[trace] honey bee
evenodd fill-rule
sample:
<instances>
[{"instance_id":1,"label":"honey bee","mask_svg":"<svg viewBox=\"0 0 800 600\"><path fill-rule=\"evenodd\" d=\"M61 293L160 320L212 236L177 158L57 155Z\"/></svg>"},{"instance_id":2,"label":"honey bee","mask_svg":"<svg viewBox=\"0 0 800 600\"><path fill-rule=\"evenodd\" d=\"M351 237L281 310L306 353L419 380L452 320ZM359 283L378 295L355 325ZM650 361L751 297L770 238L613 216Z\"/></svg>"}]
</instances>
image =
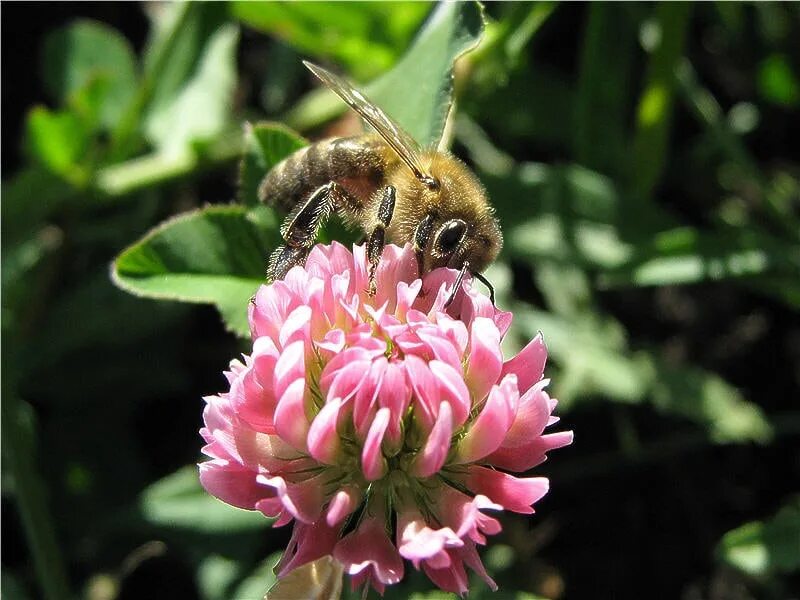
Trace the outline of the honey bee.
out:
<instances>
[{"instance_id":1,"label":"honey bee","mask_svg":"<svg viewBox=\"0 0 800 600\"><path fill-rule=\"evenodd\" d=\"M273 168L260 183L258 194L261 201L289 212L281 228L285 244L271 254L268 264L268 277L273 280L282 278L293 266L304 263L322 224L333 212L338 213L347 226L361 229L365 233L369 273L369 294L375 294L375 274L385 243L413 244L420 276L438 267L449 267L460 271L447 305L452 302L467 271L487 285L494 303L494 290L481 273L497 256L502 246L502 233L483 186L466 165L447 152L436 150L423 150L405 131L359 91L342 78L305 60L306 67L364 119L377 133L323 140L298 150Z\"/></svg>"}]
</instances>

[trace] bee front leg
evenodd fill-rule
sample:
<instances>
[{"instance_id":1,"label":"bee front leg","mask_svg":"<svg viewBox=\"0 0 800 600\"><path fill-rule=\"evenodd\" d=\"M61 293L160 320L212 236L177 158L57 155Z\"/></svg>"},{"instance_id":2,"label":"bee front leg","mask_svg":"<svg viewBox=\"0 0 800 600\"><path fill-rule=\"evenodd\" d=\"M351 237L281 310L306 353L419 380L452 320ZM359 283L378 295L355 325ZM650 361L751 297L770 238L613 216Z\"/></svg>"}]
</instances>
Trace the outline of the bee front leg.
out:
<instances>
[{"instance_id":1,"label":"bee front leg","mask_svg":"<svg viewBox=\"0 0 800 600\"><path fill-rule=\"evenodd\" d=\"M304 201L299 203L286 218L279 232L287 244L280 247L273 252L268 260L267 277L271 281L283 278L293 266L303 265L316 239L320 227L333 211L336 204L337 197L343 193L334 181L318 188Z\"/></svg>"},{"instance_id":2,"label":"bee front leg","mask_svg":"<svg viewBox=\"0 0 800 600\"><path fill-rule=\"evenodd\" d=\"M422 279L424 268L424 251L427 245L433 230L433 215L427 214L418 224L415 230L414 237L414 250L418 266L418 275Z\"/></svg>"},{"instance_id":3,"label":"bee front leg","mask_svg":"<svg viewBox=\"0 0 800 600\"><path fill-rule=\"evenodd\" d=\"M368 292L370 296L374 296L376 292L376 283L375 278L376 272L385 244L385 233L386 229L390 224L395 205L396 193L396 189L392 186L386 186L383 190L383 196L380 203L378 211L378 222L370 234L367 241L367 257L370 265L369 270L369 288Z\"/></svg>"}]
</instances>

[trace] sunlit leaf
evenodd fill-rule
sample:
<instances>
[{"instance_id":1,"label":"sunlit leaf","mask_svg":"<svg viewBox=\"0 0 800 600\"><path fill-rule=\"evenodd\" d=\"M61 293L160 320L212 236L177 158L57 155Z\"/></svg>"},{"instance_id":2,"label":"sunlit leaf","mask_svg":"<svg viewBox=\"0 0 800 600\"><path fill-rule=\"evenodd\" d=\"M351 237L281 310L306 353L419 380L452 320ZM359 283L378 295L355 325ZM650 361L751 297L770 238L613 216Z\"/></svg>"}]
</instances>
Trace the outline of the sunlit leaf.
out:
<instances>
[{"instance_id":1,"label":"sunlit leaf","mask_svg":"<svg viewBox=\"0 0 800 600\"><path fill-rule=\"evenodd\" d=\"M242 336L248 336L247 311L248 303L260 284L264 283L267 251L277 244L276 224L271 210L262 206L250 213L242 206L212 206L177 217L162 224L119 255L114 264L112 275L116 284L133 294L146 297L196 303L212 303L219 309L228 328Z\"/></svg>"},{"instance_id":2,"label":"sunlit leaf","mask_svg":"<svg viewBox=\"0 0 800 600\"><path fill-rule=\"evenodd\" d=\"M245 149L240 168L239 191L239 202L248 205L253 205L258 203L257 191L259 183L272 167L296 150L309 143L290 129L278 123L261 123L251 124L247 123L245 127Z\"/></svg>"},{"instance_id":3,"label":"sunlit leaf","mask_svg":"<svg viewBox=\"0 0 800 600\"><path fill-rule=\"evenodd\" d=\"M457 58L477 45L484 28L484 18L481 6L475 2L439 3L415 39L413 45L392 70L370 84L367 89L369 96L401 125L423 146L435 146L441 140L446 120L452 103L453 81L453 64Z\"/></svg>"},{"instance_id":4,"label":"sunlit leaf","mask_svg":"<svg viewBox=\"0 0 800 600\"><path fill-rule=\"evenodd\" d=\"M239 30L233 25L222 25L204 41L203 50L193 70L169 102L163 101L150 111L146 123L146 132L151 141L165 154L178 154L186 150L188 144L200 140L207 140L223 132L230 121L236 78L235 56Z\"/></svg>"},{"instance_id":5,"label":"sunlit leaf","mask_svg":"<svg viewBox=\"0 0 800 600\"><path fill-rule=\"evenodd\" d=\"M483 30L483 14L480 6L472 2L457 3L439 3L428 18L406 54L401 58L392 70L367 85L359 86L373 102L382 108L423 146L435 146L441 139L445 123L452 101L452 70L454 61L478 43ZM295 129L308 129L344 111L345 105L331 92L322 90L297 106L285 119Z\"/></svg>"},{"instance_id":6,"label":"sunlit leaf","mask_svg":"<svg viewBox=\"0 0 800 600\"><path fill-rule=\"evenodd\" d=\"M765 521L754 521L741 526L725 534L717 548L717 554L724 561L734 567L751 575L761 576L771 572L796 572L800 567L800 500L794 499L781 508L775 516Z\"/></svg>"},{"instance_id":7,"label":"sunlit leaf","mask_svg":"<svg viewBox=\"0 0 800 600\"><path fill-rule=\"evenodd\" d=\"M784 276L792 279L800 269L800 246L772 236L753 227L745 229L714 232L701 232L693 228L682 227L661 232L647 244L640 244L628 263L601 276L600 283L607 286L632 285L644 286L694 283L703 281L726 280L741 280L745 283L757 276Z\"/></svg>"},{"instance_id":8,"label":"sunlit leaf","mask_svg":"<svg viewBox=\"0 0 800 600\"><path fill-rule=\"evenodd\" d=\"M357 78L372 77L389 68L409 42L410 38L430 8L429 3L387 2L310 3L247 2L232 3L232 14L248 25L266 33L275 35L296 48L317 58L327 58L341 63Z\"/></svg>"},{"instance_id":9,"label":"sunlit leaf","mask_svg":"<svg viewBox=\"0 0 800 600\"><path fill-rule=\"evenodd\" d=\"M89 109L97 111L100 122L109 128L115 125L134 96L137 84L135 57L128 41L117 31L103 24L82 19L48 35L43 47L43 80L48 91L58 103L65 105L79 94L84 94L84 99L92 105ZM86 91L96 92L92 98L85 98ZM91 84L100 82L100 88Z\"/></svg>"},{"instance_id":10,"label":"sunlit leaf","mask_svg":"<svg viewBox=\"0 0 800 600\"><path fill-rule=\"evenodd\" d=\"M26 135L28 150L38 162L56 174L75 185L83 185L88 175L80 163L88 146L88 131L79 117L68 111L52 112L43 107L36 107L28 114Z\"/></svg>"}]
</instances>

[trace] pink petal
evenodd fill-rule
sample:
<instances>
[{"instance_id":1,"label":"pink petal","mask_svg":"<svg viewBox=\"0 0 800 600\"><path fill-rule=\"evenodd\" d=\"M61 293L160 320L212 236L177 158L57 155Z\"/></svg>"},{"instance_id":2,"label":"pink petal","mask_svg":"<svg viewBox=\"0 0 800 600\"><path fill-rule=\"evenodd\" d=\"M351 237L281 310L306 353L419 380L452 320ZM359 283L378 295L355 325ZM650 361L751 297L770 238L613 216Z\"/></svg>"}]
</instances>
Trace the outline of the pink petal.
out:
<instances>
[{"instance_id":1,"label":"pink petal","mask_svg":"<svg viewBox=\"0 0 800 600\"><path fill-rule=\"evenodd\" d=\"M459 427L466 421L471 407L471 399L462 374L448 364L434 359L429 364L430 372L435 376L438 386L439 396L437 404L434 408L434 414L438 413L438 403L446 401L450 403L453 414L454 427Z\"/></svg>"},{"instance_id":2,"label":"pink petal","mask_svg":"<svg viewBox=\"0 0 800 600\"><path fill-rule=\"evenodd\" d=\"M503 365L502 360L502 353L500 349L500 333L492 320L480 317L473 322L470 337L470 344L469 357L466 370L465 378L471 391L474 401L478 402L485 398L495 383L499 380Z\"/></svg>"},{"instance_id":3,"label":"pink petal","mask_svg":"<svg viewBox=\"0 0 800 600\"><path fill-rule=\"evenodd\" d=\"M494 322L501 334L501 338L504 337L510 327L514 315L510 312L501 311L497 310L493 318Z\"/></svg>"},{"instance_id":4,"label":"pink petal","mask_svg":"<svg viewBox=\"0 0 800 600\"><path fill-rule=\"evenodd\" d=\"M452 411L448 402L444 401L439 408L439 413L422 451L415 459L411 466L411 473L416 477L429 477L438 472L443 465L450 449L450 442L453 432L453 426Z\"/></svg>"},{"instance_id":5,"label":"pink petal","mask_svg":"<svg viewBox=\"0 0 800 600\"><path fill-rule=\"evenodd\" d=\"M397 283L397 304L394 311L396 315L401 321L406 319L407 312L411 307L416 299L422 287L422 281L417 279L409 284L403 281Z\"/></svg>"},{"instance_id":6,"label":"pink petal","mask_svg":"<svg viewBox=\"0 0 800 600\"><path fill-rule=\"evenodd\" d=\"M271 489L260 484L256 480L256 473L239 465L218 460L204 462L199 465L200 482L207 491L224 502L243 509L254 510L257 502L266 497L275 495Z\"/></svg>"},{"instance_id":7,"label":"pink petal","mask_svg":"<svg viewBox=\"0 0 800 600\"><path fill-rule=\"evenodd\" d=\"M338 463L341 448L339 435L337 431L338 420L343 401L339 399L334 399L323 406L312 422L307 435L307 441L309 452L319 463L333 465Z\"/></svg>"},{"instance_id":8,"label":"pink petal","mask_svg":"<svg viewBox=\"0 0 800 600\"><path fill-rule=\"evenodd\" d=\"M329 504L325 517L328 525L332 527L340 523L357 508L361 495L360 490L354 486L346 486L337 491L333 496Z\"/></svg>"},{"instance_id":9,"label":"pink petal","mask_svg":"<svg viewBox=\"0 0 800 600\"><path fill-rule=\"evenodd\" d=\"M538 334L532 341L521 350L518 354L503 365L502 376L511 373L517 375L518 387L520 393L526 392L531 386L542 378L547 356L547 351L541 334Z\"/></svg>"},{"instance_id":10,"label":"pink petal","mask_svg":"<svg viewBox=\"0 0 800 600\"><path fill-rule=\"evenodd\" d=\"M328 389L322 390L327 399L340 398L344 401L349 400L361 387L369 371L370 361L364 360L359 360L347 364L337 371Z\"/></svg>"},{"instance_id":11,"label":"pink petal","mask_svg":"<svg viewBox=\"0 0 800 600\"><path fill-rule=\"evenodd\" d=\"M297 379L289 386L281 397L275 411L275 429L278 435L285 441L301 451L307 451L307 437L310 426L305 411L305 380Z\"/></svg>"},{"instance_id":12,"label":"pink petal","mask_svg":"<svg viewBox=\"0 0 800 600\"><path fill-rule=\"evenodd\" d=\"M353 407L353 421L358 439L365 439L370 425L378 408L378 397L388 364L386 357L382 356L372 361L370 365L362 368L362 372L365 376L357 391Z\"/></svg>"},{"instance_id":13,"label":"pink petal","mask_svg":"<svg viewBox=\"0 0 800 600\"><path fill-rule=\"evenodd\" d=\"M340 532L339 527L329 527L324 521L320 521L310 524L299 522L295 523L290 541L279 562L274 568L278 577L282 577L297 567L332 553Z\"/></svg>"},{"instance_id":14,"label":"pink petal","mask_svg":"<svg viewBox=\"0 0 800 600\"><path fill-rule=\"evenodd\" d=\"M463 560L465 564L478 574L492 591L497 591L498 587L494 580L487 573L478 554L474 543L467 541L463 547L455 550Z\"/></svg>"},{"instance_id":15,"label":"pink petal","mask_svg":"<svg viewBox=\"0 0 800 600\"><path fill-rule=\"evenodd\" d=\"M290 483L281 477L270 477L263 475L257 475L257 481L261 484L273 488L285 509L297 520L306 523L312 523L318 520L322 514L322 508L324 496L324 485L323 478L319 476L297 483ZM256 509L262 509L257 502Z\"/></svg>"},{"instance_id":16,"label":"pink petal","mask_svg":"<svg viewBox=\"0 0 800 600\"><path fill-rule=\"evenodd\" d=\"M528 444L536 437L540 435L548 424L551 411L549 397L543 390L549 380L543 379L535 384L520 398L519 405L514 421L501 445L502 448L513 448Z\"/></svg>"},{"instance_id":17,"label":"pink petal","mask_svg":"<svg viewBox=\"0 0 800 600\"><path fill-rule=\"evenodd\" d=\"M513 448L500 448L486 458L486 462L500 468L515 472L522 472L530 469L546 460L546 453L551 450L563 447L571 444L573 440L573 431L568 431L538 436L525 445Z\"/></svg>"},{"instance_id":18,"label":"pink petal","mask_svg":"<svg viewBox=\"0 0 800 600\"><path fill-rule=\"evenodd\" d=\"M414 510L399 514L397 529L397 544L400 555L405 558L412 561L415 567L419 568L421 562L426 561L431 568L443 568L450 566L450 556L445 552L446 548L458 547L463 545L463 540L457 536L453 530L447 527L434 529L429 526L418 511Z\"/></svg>"},{"instance_id":19,"label":"pink petal","mask_svg":"<svg viewBox=\"0 0 800 600\"><path fill-rule=\"evenodd\" d=\"M415 419L425 433L429 432L435 421L439 403L438 385L434 376L425 361L413 355L407 355L404 362L408 382L412 389L415 397L414 413Z\"/></svg>"},{"instance_id":20,"label":"pink petal","mask_svg":"<svg viewBox=\"0 0 800 600\"><path fill-rule=\"evenodd\" d=\"M492 502L485 496L479 495L471 497L449 486L443 486L436 500L438 510L437 515L442 525L452 528L460 538L468 538L479 543L485 543L484 533L491 535L498 533L501 529L499 522L491 516L484 514L481 510L503 510L502 506Z\"/></svg>"},{"instance_id":21,"label":"pink petal","mask_svg":"<svg viewBox=\"0 0 800 600\"><path fill-rule=\"evenodd\" d=\"M364 475L367 481L374 481L379 479L385 475L387 468L386 461L381 451L381 445L383 438L388 426L391 414L388 408L383 408L377 411L363 446L361 457Z\"/></svg>"},{"instance_id":22,"label":"pink petal","mask_svg":"<svg viewBox=\"0 0 800 600\"><path fill-rule=\"evenodd\" d=\"M417 333L421 341L425 343L432 353L434 358L447 364L454 368L461 369L461 354L459 353L451 340L444 336L438 328L433 326L418 329Z\"/></svg>"},{"instance_id":23,"label":"pink petal","mask_svg":"<svg viewBox=\"0 0 800 600\"><path fill-rule=\"evenodd\" d=\"M485 405L463 438L459 442L453 462L457 464L470 463L482 458L499 448L515 417L519 399L515 375L506 375L499 386L493 386Z\"/></svg>"},{"instance_id":24,"label":"pink petal","mask_svg":"<svg viewBox=\"0 0 800 600\"><path fill-rule=\"evenodd\" d=\"M505 509L524 514L530 514L534 512L532 505L546 494L549 488L548 479L543 477L525 478L520 478L495 470L473 465L469 469L465 482L466 486L474 493L487 496L491 501L502 505Z\"/></svg>"},{"instance_id":25,"label":"pink petal","mask_svg":"<svg viewBox=\"0 0 800 600\"><path fill-rule=\"evenodd\" d=\"M279 344L284 348L288 345L296 341L304 341L310 339L310 326L312 313L311 308L307 305L300 305L291 312L282 326L279 333Z\"/></svg>"},{"instance_id":26,"label":"pink petal","mask_svg":"<svg viewBox=\"0 0 800 600\"><path fill-rule=\"evenodd\" d=\"M462 596L468 592L468 580L466 572L463 565L463 561L453 558L454 551L450 549L451 563L449 567L441 569L435 569L430 567L427 563L423 563L423 569L426 574L436 586L445 591L455 593Z\"/></svg>"},{"instance_id":27,"label":"pink petal","mask_svg":"<svg viewBox=\"0 0 800 600\"><path fill-rule=\"evenodd\" d=\"M333 555L339 562L343 564L347 573L351 575L355 575L367 569L371 570L376 579L384 584L395 584L401 580L404 572L402 559L386 534L382 519L371 517L364 520L357 529L346 536L336 545Z\"/></svg>"},{"instance_id":28,"label":"pink petal","mask_svg":"<svg viewBox=\"0 0 800 600\"><path fill-rule=\"evenodd\" d=\"M293 383L297 380L305 378L305 351L303 341L295 341L285 348L282 352L275 366L273 377L273 387L276 398L281 398L289 385Z\"/></svg>"},{"instance_id":29,"label":"pink petal","mask_svg":"<svg viewBox=\"0 0 800 600\"><path fill-rule=\"evenodd\" d=\"M446 338L450 340L459 355L463 355L466 353L469 341L469 332L464 322L449 317L444 315L436 319L436 324L440 330L444 333Z\"/></svg>"},{"instance_id":30,"label":"pink petal","mask_svg":"<svg viewBox=\"0 0 800 600\"><path fill-rule=\"evenodd\" d=\"M244 427L237 427L232 430L239 462L257 472L284 472L292 470L300 464L308 460L305 454L283 441L278 435L270 435Z\"/></svg>"},{"instance_id":31,"label":"pink petal","mask_svg":"<svg viewBox=\"0 0 800 600\"><path fill-rule=\"evenodd\" d=\"M378 406L389 409L391 415L387 432L387 450L392 455L402 447L403 437L402 420L410 401L411 391L407 385L403 369L396 362L389 362L381 382Z\"/></svg>"}]
</instances>

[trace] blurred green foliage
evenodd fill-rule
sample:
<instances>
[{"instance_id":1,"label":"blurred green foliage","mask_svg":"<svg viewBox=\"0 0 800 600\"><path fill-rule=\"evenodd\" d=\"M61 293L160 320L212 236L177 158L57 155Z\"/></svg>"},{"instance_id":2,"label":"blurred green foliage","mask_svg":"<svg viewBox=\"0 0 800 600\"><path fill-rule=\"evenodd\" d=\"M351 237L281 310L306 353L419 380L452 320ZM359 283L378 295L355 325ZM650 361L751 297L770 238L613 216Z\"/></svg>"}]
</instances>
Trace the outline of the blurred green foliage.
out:
<instances>
[{"instance_id":1,"label":"blurred green foliage","mask_svg":"<svg viewBox=\"0 0 800 600\"><path fill-rule=\"evenodd\" d=\"M783 598L798 577L797 447L800 340L800 157L797 152L800 57L797 6L781 4L617 4L563 5L546 2L489 5L406 3L232 3L148 4L149 32L140 48L107 24L80 18L52 30L41 43L41 87L48 103L33 105L24 118L21 168L4 176L2 193L3 505L14 499L12 539L27 542L18 560L3 558L3 592L10 598L127 597L158 582L164 597L243 598L263 595L287 532L264 533L268 520L223 505L205 494L190 463L198 458L201 396L221 389L224 363L245 348L208 313L184 304L214 304L229 332L247 337L246 302L263 280L265 258L278 242L279 215L256 202L255 187L270 167L329 127L348 128L345 106L303 72L301 58L338 66L426 146L443 140L473 165L489 191L506 234L503 255L488 271L501 307L516 314L505 348L511 353L541 329L554 362L547 367L565 424L576 431L576 445L547 472L554 484L542 521L528 536L526 522L509 520L502 540L486 556L504 591L491 598L578 597L584 592L632 597L647 584L677 594L736 588L736 598ZM641 552L609 553L620 527L634 530L642 515L673 513L683 501L685 519L700 521L704 539L659 537L650 515ZM660 506L627 476L644 467L680 482L661 489ZM424 578L414 576L386 597L438 598ZM658 583L637 555L665 558L678 564ZM736 460L745 483L719 479ZM584 515L605 523L599 531L580 526ZM676 557L705 551L699 567ZM168 579L152 579L148 565L158 565ZM334 223L322 237L342 235ZM473 597L489 596L478 583Z\"/></svg>"}]
</instances>

